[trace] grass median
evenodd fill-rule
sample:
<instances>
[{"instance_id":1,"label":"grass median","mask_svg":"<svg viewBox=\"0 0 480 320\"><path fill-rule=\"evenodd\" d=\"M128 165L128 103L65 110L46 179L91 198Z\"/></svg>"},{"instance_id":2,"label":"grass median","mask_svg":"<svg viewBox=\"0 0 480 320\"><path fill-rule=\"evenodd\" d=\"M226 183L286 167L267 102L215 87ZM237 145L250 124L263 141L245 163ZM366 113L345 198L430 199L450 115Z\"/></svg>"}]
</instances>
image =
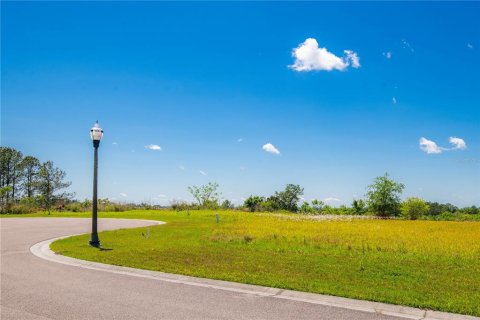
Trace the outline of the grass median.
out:
<instances>
[{"instance_id":1,"label":"grass median","mask_svg":"<svg viewBox=\"0 0 480 320\"><path fill-rule=\"evenodd\" d=\"M151 219L166 221L167 225L102 232L100 236L103 247L111 250L100 250L88 246L89 235L76 236L54 242L50 247L57 253L81 259L123 266L296 290L390 303L480 316L480 222L414 221L365 219L334 220L316 220L300 215L282 215L256 214L233 211L219 211L220 222L216 224L214 211L162 211L137 211L118 213L101 213L100 217ZM53 214L52 216L89 216L85 214Z\"/></svg>"}]
</instances>

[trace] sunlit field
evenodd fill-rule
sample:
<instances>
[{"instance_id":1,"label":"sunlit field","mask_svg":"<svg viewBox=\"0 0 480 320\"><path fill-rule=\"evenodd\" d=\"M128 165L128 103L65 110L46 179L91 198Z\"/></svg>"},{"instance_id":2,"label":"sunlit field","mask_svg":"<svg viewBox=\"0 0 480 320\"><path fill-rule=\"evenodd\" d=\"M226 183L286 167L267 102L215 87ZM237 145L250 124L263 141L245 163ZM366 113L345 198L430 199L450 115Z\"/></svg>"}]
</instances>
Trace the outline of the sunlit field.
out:
<instances>
[{"instance_id":1,"label":"sunlit field","mask_svg":"<svg viewBox=\"0 0 480 320\"><path fill-rule=\"evenodd\" d=\"M418 221L368 219L326 220L313 220L307 216L258 214L233 211L219 211L220 223L216 224L214 211L133 211L120 213L101 213L100 217L114 217L166 220L166 225L145 228L104 232L100 233L102 246L111 250L99 250L88 246L89 235L77 236L52 243L52 249L61 254L87 260L146 269L319 293L474 315L480 316L480 222ZM85 214L62 213L51 216L89 216Z\"/></svg>"}]
</instances>

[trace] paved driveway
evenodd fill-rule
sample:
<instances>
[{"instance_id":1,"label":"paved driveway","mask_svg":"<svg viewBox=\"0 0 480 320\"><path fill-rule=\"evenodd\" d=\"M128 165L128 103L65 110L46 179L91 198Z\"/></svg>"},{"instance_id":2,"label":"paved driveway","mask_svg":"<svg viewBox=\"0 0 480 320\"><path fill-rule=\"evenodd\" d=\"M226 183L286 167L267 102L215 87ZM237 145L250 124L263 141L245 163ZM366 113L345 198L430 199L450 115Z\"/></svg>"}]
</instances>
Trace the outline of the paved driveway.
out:
<instances>
[{"instance_id":1,"label":"paved driveway","mask_svg":"<svg viewBox=\"0 0 480 320\"><path fill-rule=\"evenodd\" d=\"M196 319L373 319L399 319L394 317L371 313L284 299L280 299L239 292L232 292L205 287L161 281L127 275L96 270L91 270L44 260L30 253L30 247L40 241L67 235L89 232L90 219L62 218L1 218L1 319ZM138 227L148 225L147 221L131 220L101 219L98 224L101 230L131 227Z\"/></svg>"}]
</instances>

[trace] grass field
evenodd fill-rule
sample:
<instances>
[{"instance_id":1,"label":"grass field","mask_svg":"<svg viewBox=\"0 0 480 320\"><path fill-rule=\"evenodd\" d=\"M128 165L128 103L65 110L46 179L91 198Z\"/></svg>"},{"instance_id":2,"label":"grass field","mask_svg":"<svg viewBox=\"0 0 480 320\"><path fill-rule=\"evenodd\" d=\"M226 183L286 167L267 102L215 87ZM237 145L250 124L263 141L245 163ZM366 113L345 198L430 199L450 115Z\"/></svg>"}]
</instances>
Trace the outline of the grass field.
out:
<instances>
[{"instance_id":1,"label":"grass field","mask_svg":"<svg viewBox=\"0 0 480 320\"><path fill-rule=\"evenodd\" d=\"M211 211L176 212L172 211L134 211L119 213L101 213L100 217L119 217L164 220L168 224L146 228L101 232L100 237L103 247L111 249L103 251L87 246L89 235L72 237L52 243L52 250L65 255L87 260L132 267L304 291L391 303L480 316L480 222L470 222L375 220L371 219L314 221L298 215L275 215L220 211L220 223L215 223L215 213ZM51 216L89 216L85 214L55 214Z\"/></svg>"}]
</instances>

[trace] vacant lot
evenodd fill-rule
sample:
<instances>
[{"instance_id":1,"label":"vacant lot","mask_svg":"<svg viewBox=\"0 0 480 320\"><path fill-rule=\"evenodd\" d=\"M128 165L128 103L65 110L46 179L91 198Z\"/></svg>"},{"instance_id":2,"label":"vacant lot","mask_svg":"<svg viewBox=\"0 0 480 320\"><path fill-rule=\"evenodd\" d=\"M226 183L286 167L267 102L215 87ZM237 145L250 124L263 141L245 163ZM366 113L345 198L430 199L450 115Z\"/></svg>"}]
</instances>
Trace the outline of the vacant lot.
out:
<instances>
[{"instance_id":1,"label":"vacant lot","mask_svg":"<svg viewBox=\"0 0 480 320\"><path fill-rule=\"evenodd\" d=\"M138 229L104 232L100 234L103 247L112 250L99 250L88 246L88 235L61 240L52 244L52 249L65 255L87 260L153 270L327 294L399 304L480 316L480 222L395 221L366 219L344 220L313 220L297 215L275 215L234 212L220 212L220 223L216 224L214 211L135 211L120 213L102 213L102 217L115 217L166 220L166 225ZM82 216L86 214L68 214Z\"/></svg>"}]
</instances>

